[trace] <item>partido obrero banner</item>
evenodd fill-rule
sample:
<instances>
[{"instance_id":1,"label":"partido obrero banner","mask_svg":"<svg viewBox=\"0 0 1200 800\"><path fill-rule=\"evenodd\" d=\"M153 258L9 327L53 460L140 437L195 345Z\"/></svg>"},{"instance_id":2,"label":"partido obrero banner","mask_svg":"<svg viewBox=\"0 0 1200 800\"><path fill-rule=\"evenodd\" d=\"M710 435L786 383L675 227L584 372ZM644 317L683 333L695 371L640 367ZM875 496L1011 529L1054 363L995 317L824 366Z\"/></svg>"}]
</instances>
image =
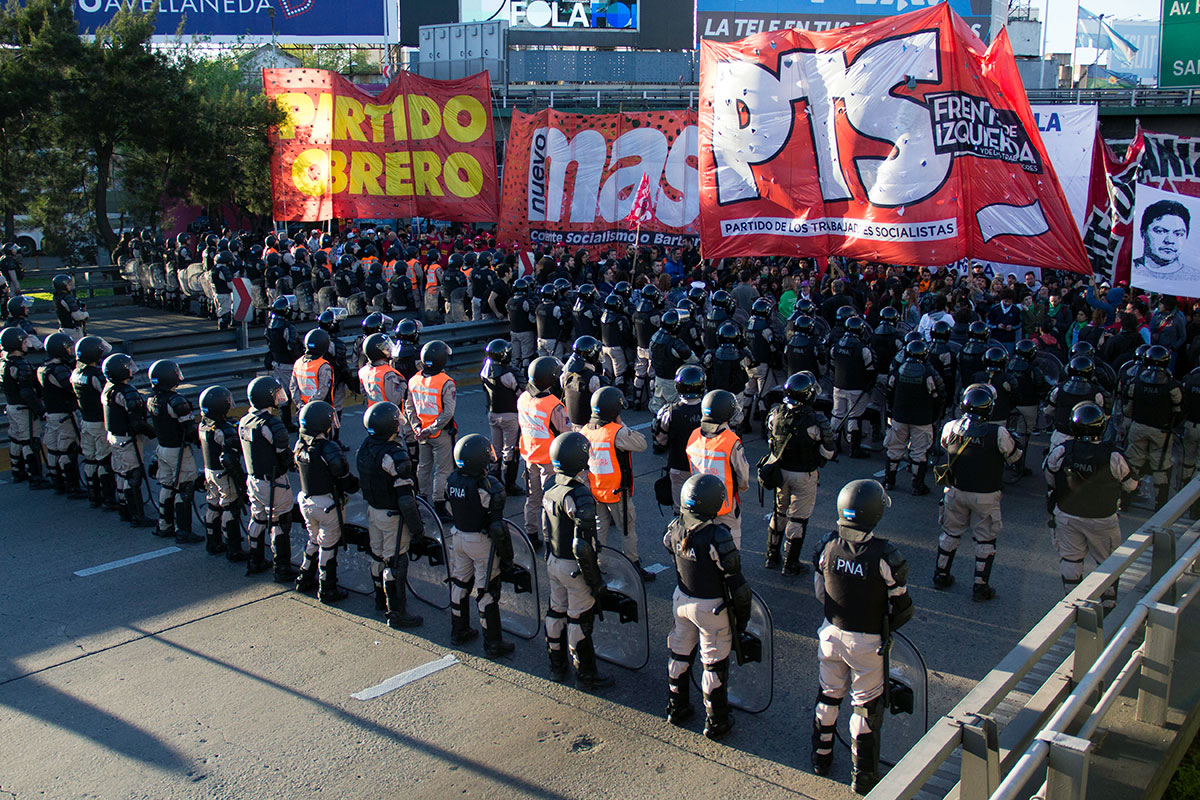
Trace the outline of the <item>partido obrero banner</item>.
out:
<instances>
[{"instance_id":1,"label":"partido obrero banner","mask_svg":"<svg viewBox=\"0 0 1200 800\"><path fill-rule=\"evenodd\" d=\"M271 176L275 219L285 221L329 219L333 217L364 218L395 218L417 216L453 221L485 221L495 219L497 208L497 182L489 84L487 72L456 80L440 81L402 72L378 95L369 95L333 71L305 69L267 69L263 71L264 91L287 112L288 121L272 132Z\"/></svg>"},{"instance_id":2,"label":"partido obrero banner","mask_svg":"<svg viewBox=\"0 0 1200 800\"><path fill-rule=\"evenodd\" d=\"M644 173L648 174L655 219L642 225L638 241L643 245L671 246L696 239L699 192L696 115L694 110L598 115L568 114L546 110L531 115L515 111L507 144L499 240L533 245L562 239L571 250L582 248L597 254L633 241L636 231L630 231L625 221Z\"/></svg>"},{"instance_id":3,"label":"partido obrero banner","mask_svg":"<svg viewBox=\"0 0 1200 800\"><path fill-rule=\"evenodd\" d=\"M793 30L761 34L733 43L702 42L699 128L702 243L705 257L837 255L896 264L949 264L965 257L1090 273L1082 241L1038 131L1005 33L987 48L945 3L934 7L849 29L820 34Z\"/></svg>"}]
</instances>

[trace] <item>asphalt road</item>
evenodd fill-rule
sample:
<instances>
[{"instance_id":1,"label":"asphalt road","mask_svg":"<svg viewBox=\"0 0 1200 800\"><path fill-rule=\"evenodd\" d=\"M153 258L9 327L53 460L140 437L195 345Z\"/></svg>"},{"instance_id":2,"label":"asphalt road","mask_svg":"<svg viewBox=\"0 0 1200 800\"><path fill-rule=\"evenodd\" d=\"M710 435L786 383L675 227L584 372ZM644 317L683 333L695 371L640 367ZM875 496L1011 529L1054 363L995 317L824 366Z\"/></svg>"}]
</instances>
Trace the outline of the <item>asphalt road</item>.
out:
<instances>
[{"instance_id":1,"label":"asphalt road","mask_svg":"<svg viewBox=\"0 0 1200 800\"><path fill-rule=\"evenodd\" d=\"M720 744L704 739L699 718L682 731L665 723L667 633L674 580L669 570L648 586L651 661L639 672L608 666L618 685L597 697L549 681L543 640L518 641L515 656L495 663L483 658L481 641L458 651L449 645L449 614L414 602L426 625L411 632L392 632L378 620L371 599L358 594L332 609L204 552L200 544L85 576L75 572L167 548L171 543L121 525L114 515L5 483L0 486L0 708L0 740L7 742L0 766L0 797L190 798L194 797L345 796L612 798L847 796L848 754L839 750L832 781L811 775L808 752L816 678L815 635L821 616L809 575L792 579L763 569L767 513L753 492L742 500L744 573L772 610L775 627L774 703L760 715L735 712L738 727ZM939 494L911 498L904 476L879 531L896 542L909 561L916 618L902 631L918 646L929 667L931 719L947 711L1062 595L1047 529L1039 476L1008 488L993 582L998 596L986 605L970 602L972 557L968 544L955 564L958 584L946 592L931 588ZM641 560L666 564L661 538L668 516L659 514L651 486L664 461L648 452L634 457ZM835 495L844 482L882 470L881 455L862 462L844 458L826 466L804 556L833 524ZM483 395L464 380L457 417L461 432L486 432ZM896 754L918 734L919 720L897 717L885 722L885 753ZM351 696L432 661L441 669L367 700ZM353 449L363 436L357 413L347 413L344 439ZM751 465L766 449L757 428L745 441ZM1130 533L1148 514L1135 510L1121 522ZM648 413L631 412L624 421L635 427L649 423ZM519 519L524 499L510 499L507 514ZM1037 464L1046 445L1035 442L1030 463Z\"/></svg>"}]
</instances>

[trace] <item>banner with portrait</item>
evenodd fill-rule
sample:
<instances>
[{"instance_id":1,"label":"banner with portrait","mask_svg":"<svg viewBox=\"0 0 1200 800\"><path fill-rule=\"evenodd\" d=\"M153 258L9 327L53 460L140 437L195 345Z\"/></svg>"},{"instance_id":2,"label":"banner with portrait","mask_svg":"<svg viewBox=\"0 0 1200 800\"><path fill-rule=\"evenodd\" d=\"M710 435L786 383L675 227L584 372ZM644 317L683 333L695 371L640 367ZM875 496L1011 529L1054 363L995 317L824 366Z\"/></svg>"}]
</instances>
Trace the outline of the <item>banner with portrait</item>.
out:
<instances>
[{"instance_id":1,"label":"banner with portrait","mask_svg":"<svg viewBox=\"0 0 1200 800\"><path fill-rule=\"evenodd\" d=\"M1200 297L1200 235L1192 236L1193 224L1200 219L1200 198L1155 188L1147 185L1136 185L1132 237L1131 285L1143 290L1181 297L1193 298Z\"/></svg>"}]
</instances>

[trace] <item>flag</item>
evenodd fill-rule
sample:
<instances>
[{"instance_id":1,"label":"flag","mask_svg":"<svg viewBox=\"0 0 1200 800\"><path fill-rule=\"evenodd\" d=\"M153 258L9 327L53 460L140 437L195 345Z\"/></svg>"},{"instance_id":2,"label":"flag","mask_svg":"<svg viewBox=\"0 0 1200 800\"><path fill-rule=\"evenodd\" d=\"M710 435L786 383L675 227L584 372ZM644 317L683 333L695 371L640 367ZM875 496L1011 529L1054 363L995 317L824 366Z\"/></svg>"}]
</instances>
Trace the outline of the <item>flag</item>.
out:
<instances>
[{"instance_id":1,"label":"flag","mask_svg":"<svg viewBox=\"0 0 1200 800\"><path fill-rule=\"evenodd\" d=\"M636 191L630 211L626 219L629 230L633 230L641 224L652 221L654 217L648 173L644 172L640 183Z\"/></svg>"},{"instance_id":2,"label":"flag","mask_svg":"<svg viewBox=\"0 0 1200 800\"><path fill-rule=\"evenodd\" d=\"M1098 47L1097 41L1099 37L1100 18L1080 5L1078 9L1077 24L1077 33L1075 47L1092 48Z\"/></svg>"},{"instance_id":3,"label":"flag","mask_svg":"<svg viewBox=\"0 0 1200 800\"><path fill-rule=\"evenodd\" d=\"M1128 64L1132 63L1138 48L1116 31L1102 15L1099 19L1099 27L1098 48L1104 50L1113 50Z\"/></svg>"}]
</instances>

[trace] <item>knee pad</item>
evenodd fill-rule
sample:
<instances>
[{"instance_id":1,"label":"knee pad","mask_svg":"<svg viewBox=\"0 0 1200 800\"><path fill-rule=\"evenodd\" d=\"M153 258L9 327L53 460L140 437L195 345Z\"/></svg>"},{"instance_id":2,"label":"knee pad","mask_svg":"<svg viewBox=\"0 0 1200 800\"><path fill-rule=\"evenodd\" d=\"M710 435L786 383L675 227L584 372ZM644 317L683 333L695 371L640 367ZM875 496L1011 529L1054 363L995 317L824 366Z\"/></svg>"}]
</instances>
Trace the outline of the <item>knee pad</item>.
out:
<instances>
[{"instance_id":1,"label":"knee pad","mask_svg":"<svg viewBox=\"0 0 1200 800\"><path fill-rule=\"evenodd\" d=\"M883 694L880 695L863 705L854 705L853 710L853 715L850 720L850 732L856 738L865 734L878 732L881 728L883 719L884 705Z\"/></svg>"},{"instance_id":2,"label":"knee pad","mask_svg":"<svg viewBox=\"0 0 1200 800\"><path fill-rule=\"evenodd\" d=\"M840 708L844 698L842 697L834 697L823 691L819 692L816 700L814 713L815 717L819 724L827 726L835 725L839 714Z\"/></svg>"},{"instance_id":3,"label":"knee pad","mask_svg":"<svg viewBox=\"0 0 1200 800\"><path fill-rule=\"evenodd\" d=\"M701 683L704 694L709 695L726 684L728 679L729 661L728 657L717 662L704 664L704 671Z\"/></svg>"},{"instance_id":4,"label":"knee pad","mask_svg":"<svg viewBox=\"0 0 1200 800\"><path fill-rule=\"evenodd\" d=\"M1079 584L1082 580L1084 571L1083 566L1083 560L1074 560L1060 559L1060 573L1064 583L1069 583L1073 585Z\"/></svg>"},{"instance_id":5,"label":"knee pad","mask_svg":"<svg viewBox=\"0 0 1200 800\"><path fill-rule=\"evenodd\" d=\"M996 539L984 540L980 540L976 538L975 541L977 557L986 558L994 556L996 549Z\"/></svg>"},{"instance_id":6,"label":"knee pad","mask_svg":"<svg viewBox=\"0 0 1200 800\"><path fill-rule=\"evenodd\" d=\"M321 547L319 554L319 565L322 567L326 567L331 562L336 561L336 556L337 546L332 547Z\"/></svg>"}]
</instances>

